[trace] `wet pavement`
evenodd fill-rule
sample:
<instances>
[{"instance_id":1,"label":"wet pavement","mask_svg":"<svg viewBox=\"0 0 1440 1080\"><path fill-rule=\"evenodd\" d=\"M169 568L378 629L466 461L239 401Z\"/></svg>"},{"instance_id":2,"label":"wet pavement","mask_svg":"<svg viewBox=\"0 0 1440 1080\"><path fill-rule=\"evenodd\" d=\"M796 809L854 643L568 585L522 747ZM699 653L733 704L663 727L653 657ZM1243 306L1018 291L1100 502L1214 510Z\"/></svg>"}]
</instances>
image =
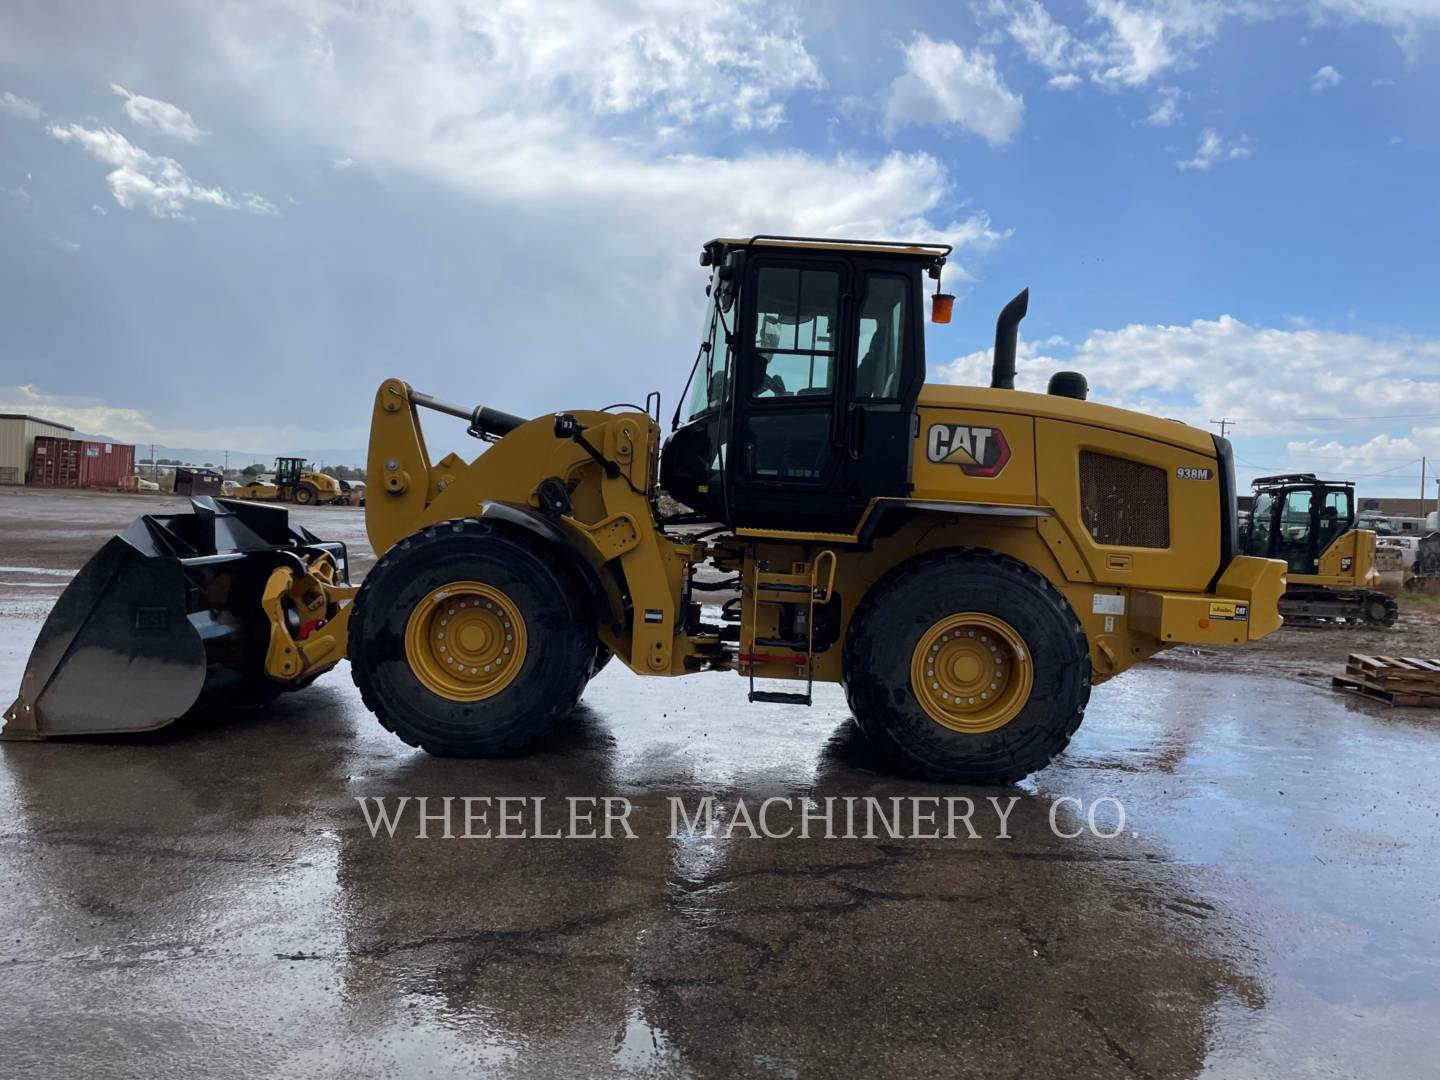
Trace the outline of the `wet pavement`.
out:
<instances>
[{"instance_id":1,"label":"wet pavement","mask_svg":"<svg viewBox=\"0 0 1440 1080\"><path fill-rule=\"evenodd\" d=\"M873 770L834 688L820 687L814 709L744 704L744 681L728 674L645 681L613 665L594 680L569 728L531 756L502 762L431 759L393 739L364 711L344 667L260 713L193 717L154 736L0 746L0 1074L112 1076L395 1075L634 1076L1405 1076L1430 1074L1440 1048L1439 713L1370 705L1288 677L1213 670L1201 656L1172 654L1100 687L1070 752L1023 786L998 792L918 783ZM975 798L978 839L789 839L671 833L671 796L693 811L707 794L730 816L769 797ZM392 838L372 835L355 799L408 797L544 797L563 826L566 796L628 797L635 839L441 839L438 822L419 840L413 805ZM0 570L0 693L9 701L50 594ZM1088 834L1083 810L1106 798L1124 803L1125 829L1109 840ZM1003 840L984 799L1016 799ZM22 561L0 536L0 564L53 569L43 553ZM1115 802L1099 803L1097 832L1118 825ZM795 802L770 816L776 830L799 822Z\"/></svg>"}]
</instances>

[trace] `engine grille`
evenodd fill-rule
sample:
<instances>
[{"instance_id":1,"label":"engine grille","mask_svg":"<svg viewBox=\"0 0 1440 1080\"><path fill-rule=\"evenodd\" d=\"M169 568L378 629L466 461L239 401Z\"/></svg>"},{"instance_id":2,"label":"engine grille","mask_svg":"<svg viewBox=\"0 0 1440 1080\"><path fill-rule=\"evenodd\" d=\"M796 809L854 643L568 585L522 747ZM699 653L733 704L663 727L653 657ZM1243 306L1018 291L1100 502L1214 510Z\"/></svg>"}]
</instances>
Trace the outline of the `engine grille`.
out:
<instances>
[{"instance_id":1,"label":"engine grille","mask_svg":"<svg viewBox=\"0 0 1440 1080\"><path fill-rule=\"evenodd\" d=\"M1167 473L1163 469L1100 453L1081 451L1079 464L1082 518L1095 543L1150 548L1166 548L1170 545Z\"/></svg>"}]
</instances>

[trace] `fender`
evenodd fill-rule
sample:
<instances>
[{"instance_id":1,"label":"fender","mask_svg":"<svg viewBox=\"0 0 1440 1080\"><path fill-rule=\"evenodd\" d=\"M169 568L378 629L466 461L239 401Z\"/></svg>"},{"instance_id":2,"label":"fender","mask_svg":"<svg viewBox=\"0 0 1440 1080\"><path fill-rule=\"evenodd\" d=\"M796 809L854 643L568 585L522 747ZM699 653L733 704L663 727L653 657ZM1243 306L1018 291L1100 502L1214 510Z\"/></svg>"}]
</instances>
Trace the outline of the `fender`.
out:
<instances>
[{"instance_id":1,"label":"fender","mask_svg":"<svg viewBox=\"0 0 1440 1080\"><path fill-rule=\"evenodd\" d=\"M540 538L577 572L589 591L597 614L618 632L623 632L627 624L625 616L626 606L615 581L614 574L601 563L591 560L586 553L588 546L577 543L553 518L533 508L508 502L487 500L481 503L482 520L497 522L526 531Z\"/></svg>"}]
</instances>

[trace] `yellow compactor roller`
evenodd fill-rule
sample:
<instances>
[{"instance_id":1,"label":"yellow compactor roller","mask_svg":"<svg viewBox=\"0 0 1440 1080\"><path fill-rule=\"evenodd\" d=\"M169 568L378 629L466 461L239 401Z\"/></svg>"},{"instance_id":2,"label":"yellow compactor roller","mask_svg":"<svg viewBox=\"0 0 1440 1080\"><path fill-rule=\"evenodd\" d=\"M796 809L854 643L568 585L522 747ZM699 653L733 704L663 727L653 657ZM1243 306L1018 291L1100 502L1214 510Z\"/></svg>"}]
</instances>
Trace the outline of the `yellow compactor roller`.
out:
<instances>
[{"instance_id":1,"label":"yellow compactor roller","mask_svg":"<svg viewBox=\"0 0 1440 1080\"><path fill-rule=\"evenodd\" d=\"M366 525L379 560L358 590L347 584L345 551L288 525L282 509L199 499L189 528L157 520L108 558L111 577L133 577L164 563L167 588L138 592L87 567L44 629L5 733L8 737L158 727L232 684L256 698L309 681L347 656L365 704L401 739L437 754L486 756L523 751L568 716L595 671L613 655L640 676L732 671L748 681L750 701L809 705L814 682L842 683L859 726L900 767L950 781L1007 782L1043 767L1075 733L1094 685L1173 644L1240 645L1276 630L1285 564L1239 554L1233 462L1227 441L1184 425L1087 401L1084 377L1062 372L1044 395L1013 390L1015 348L1025 292L1000 313L990 388L925 385L923 287L950 254L947 246L760 237L711 241L700 257L710 276L699 353L669 438L662 440L657 394L645 409L557 412L532 419L440 402L393 378L378 388L371 427ZM190 680L146 718L144 701L106 724L106 704L127 693L129 671L160 684L165 652L185 653L169 670ZM421 412L450 413L490 446L472 461L427 453ZM688 509L661 515L661 490Z\"/></svg>"},{"instance_id":2,"label":"yellow compactor roller","mask_svg":"<svg viewBox=\"0 0 1440 1080\"><path fill-rule=\"evenodd\" d=\"M234 492L233 498L274 502L292 502L304 505L349 503L348 490L341 481L317 469L311 469L305 459L296 457L277 457L272 482L256 479L251 480Z\"/></svg>"}]
</instances>

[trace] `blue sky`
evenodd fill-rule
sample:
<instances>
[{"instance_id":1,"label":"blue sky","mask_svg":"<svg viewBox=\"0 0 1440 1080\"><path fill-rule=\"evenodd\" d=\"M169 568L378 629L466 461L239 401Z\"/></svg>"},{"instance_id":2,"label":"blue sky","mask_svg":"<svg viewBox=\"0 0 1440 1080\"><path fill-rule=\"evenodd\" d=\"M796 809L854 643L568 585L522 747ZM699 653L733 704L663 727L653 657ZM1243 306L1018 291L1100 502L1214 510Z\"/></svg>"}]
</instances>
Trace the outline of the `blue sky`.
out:
<instances>
[{"instance_id":1,"label":"blue sky","mask_svg":"<svg viewBox=\"0 0 1440 1080\"><path fill-rule=\"evenodd\" d=\"M66 4L8 3L0 14L0 409L49 413L118 438L276 453L363 447L374 386L394 373L435 394L531 414L681 390L703 301L697 249L712 234L769 231L947 239L958 247L948 280L960 297L955 322L928 336L931 381L982 381L995 313L1024 284L1032 288L1019 383L1036 388L1057 368L1084 370L1098 399L1201 423L1226 415L1247 470L1302 468L1356 477L1370 494L1418 494L1419 457L1440 454L1440 0L1168 0L995 0L943 5L612 3L575 7L503 2ZM303 416L272 404L285 385L324 386L330 402Z\"/></svg>"}]
</instances>

